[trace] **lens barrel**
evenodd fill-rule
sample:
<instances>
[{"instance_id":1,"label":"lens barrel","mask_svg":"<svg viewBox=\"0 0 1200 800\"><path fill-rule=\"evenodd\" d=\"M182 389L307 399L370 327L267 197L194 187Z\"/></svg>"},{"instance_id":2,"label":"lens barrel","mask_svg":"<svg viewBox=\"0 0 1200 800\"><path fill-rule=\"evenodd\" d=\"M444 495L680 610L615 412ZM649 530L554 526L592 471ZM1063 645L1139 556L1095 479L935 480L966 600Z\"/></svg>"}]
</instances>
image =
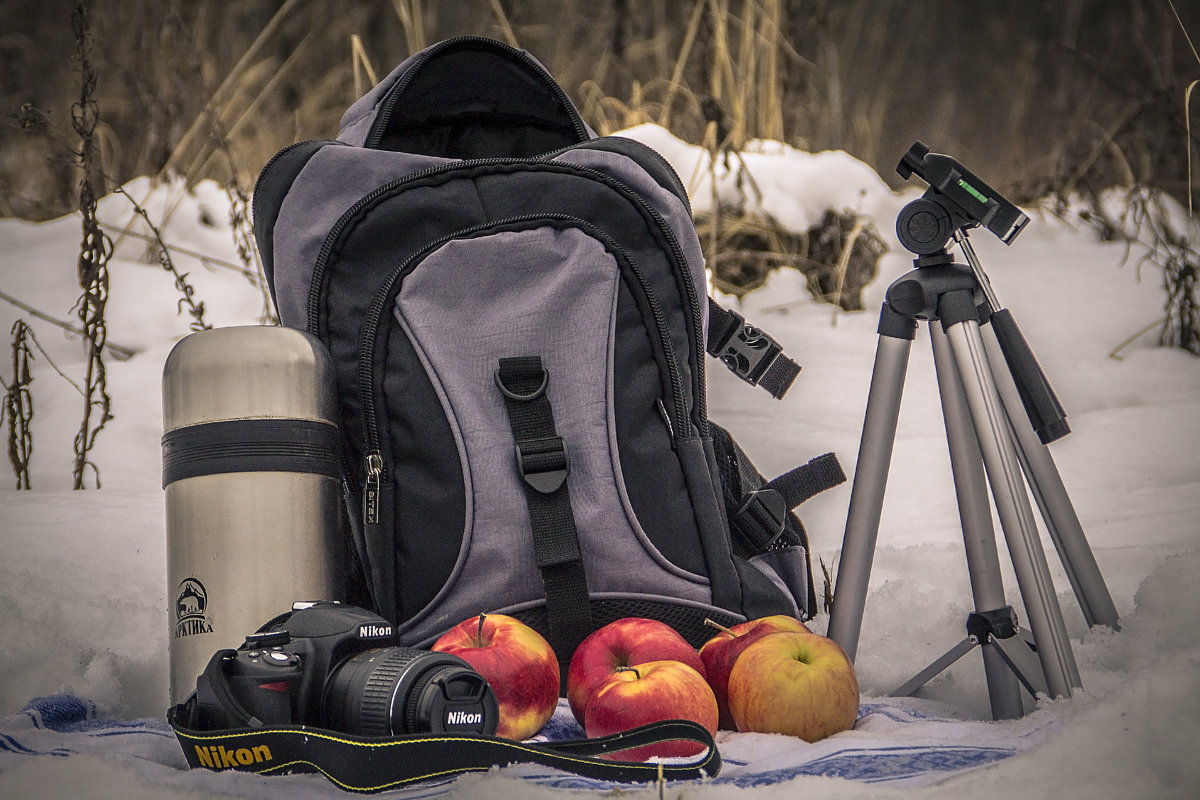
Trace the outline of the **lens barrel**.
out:
<instances>
[{"instance_id":1,"label":"lens barrel","mask_svg":"<svg viewBox=\"0 0 1200 800\"><path fill-rule=\"evenodd\" d=\"M415 733L436 733L455 732L494 735L498 722L498 706L493 692L486 680L461 659L453 655L400 647L389 647L362 651L344 660L332 669L325 690L323 709L326 727L358 735L387 737Z\"/></svg>"}]
</instances>

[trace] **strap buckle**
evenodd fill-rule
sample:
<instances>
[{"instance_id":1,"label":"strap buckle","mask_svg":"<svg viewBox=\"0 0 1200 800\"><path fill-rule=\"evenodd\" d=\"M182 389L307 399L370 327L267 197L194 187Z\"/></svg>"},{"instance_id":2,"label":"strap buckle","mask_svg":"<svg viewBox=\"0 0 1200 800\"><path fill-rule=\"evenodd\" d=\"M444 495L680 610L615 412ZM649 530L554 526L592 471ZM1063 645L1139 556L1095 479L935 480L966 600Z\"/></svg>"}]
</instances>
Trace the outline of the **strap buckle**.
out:
<instances>
[{"instance_id":1,"label":"strap buckle","mask_svg":"<svg viewBox=\"0 0 1200 800\"><path fill-rule=\"evenodd\" d=\"M747 323L744 317L732 310L726 310L737 322L727 339L718 346L717 356L727 367L741 378L752 385L756 385L783 350L776 340L764 331Z\"/></svg>"},{"instance_id":2,"label":"strap buckle","mask_svg":"<svg viewBox=\"0 0 1200 800\"><path fill-rule=\"evenodd\" d=\"M835 454L827 453L814 459L763 485L744 494L737 510L729 514L730 530L754 553L764 552L775 544L786 528L789 512L818 493L838 485L847 479Z\"/></svg>"},{"instance_id":3,"label":"strap buckle","mask_svg":"<svg viewBox=\"0 0 1200 800\"><path fill-rule=\"evenodd\" d=\"M764 486L745 495L742 504L730 517L730 526L733 532L739 535L754 553L764 552L784 531L789 510L786 500L781 492L768 486Z\"/></svg>"},{"instance_id":4,"label":"strap buckle","mask_svg":"<svg viewBox=\"0 0 1200 800\"><path fill-rule=\"evenodd\" d=\"M562 487L570 471L567 445L565 440L561 435L543 438L519 440L515 448L519 472L526 484L542 494L551 494Z\"/></svg>"}]
</instances>

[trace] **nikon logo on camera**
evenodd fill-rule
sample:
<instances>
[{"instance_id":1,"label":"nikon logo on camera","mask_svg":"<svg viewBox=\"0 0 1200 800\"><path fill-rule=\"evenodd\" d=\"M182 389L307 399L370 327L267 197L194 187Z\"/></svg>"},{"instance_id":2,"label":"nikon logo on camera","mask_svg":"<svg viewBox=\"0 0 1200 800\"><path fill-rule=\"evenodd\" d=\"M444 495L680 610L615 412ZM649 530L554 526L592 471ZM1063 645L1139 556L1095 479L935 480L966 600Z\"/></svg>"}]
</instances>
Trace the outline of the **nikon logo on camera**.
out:
<instances>
[{"instance_id":1,"label":"nikon logo on camera","mask_svg":"<svg viewBox=\"0 0 1200 800\"><path fill-rule=\"evenodd\" d=\"M392 626L384 624L365 623L358 626L358 637L361 639L369 639L391 637L393 633Z\"/></svg>"},{"instance_id":2,"label":"nikon logo on camera","mask_svg":"<svg viewBox=\"0 0 1200 800\"><path fill-rule=\"evenodd\" d=\"M479 725L483 722L483 717L482 713L475 712L451 711L447 714L446 725Z\"/></svg>"}]
</instances>

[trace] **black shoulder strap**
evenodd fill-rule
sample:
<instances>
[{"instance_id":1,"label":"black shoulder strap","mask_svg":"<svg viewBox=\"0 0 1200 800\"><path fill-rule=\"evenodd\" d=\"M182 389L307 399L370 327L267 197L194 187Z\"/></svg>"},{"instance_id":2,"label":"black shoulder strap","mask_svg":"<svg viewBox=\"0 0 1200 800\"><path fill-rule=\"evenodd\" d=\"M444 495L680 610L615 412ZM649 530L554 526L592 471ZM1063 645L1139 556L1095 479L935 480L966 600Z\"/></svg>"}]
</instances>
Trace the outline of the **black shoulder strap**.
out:
<instances>
[{"instance_id":1,"label":"black shoulder strap","mask_svg":"<svg viewBox=\"0 0 1200 800\"><path fill-rule=\"evenodd\" d=\"M542 575L546 600L551 644L562 661L564 679L567 664L576 647L592 630L587 582L568 490L569 461L566 442L556 431L552 409L546 390L550 378L538 356L501 358L494 379L503 397L515 441L518 470L523 480L526 500L530 515L536 563Z\"/></svg>"},{"instance_id":2,"label":"black shoulder strap","mask_svg":"<svg viewBox=\"0 0 1200 800\"><path fill-rule=\"evenodd\" d=\"M220 771L229 769L266 775L318 771L344 790L367 793L399 788L422 780L445 777L520 762L535 763L595 779L619 782L652 782L660 776L674 780L694 780L719 774L722 759L711 735L704 727L686 720L664 721L603 738L532 744L474 734L417 734L387 739L357 736L304 726L286 726L238 730L200 731L187 727L188 712L184 704L169 710L168 718L190 767ZM692 741L706 748L694 760L664 764L612 760L602 757L632 748L669 741Z\"/></svg>"},{"instance_id":3,"label":"black shoulder strap","mask_svg":"<svg viewBox=\"0 0 1200 800\"><path fill-rule=\"evenodd\" d=\"M802 369L796 362L784 355L778 342L763 331L751 325L738 313L724 308L709 297L709 318L706 349L709 354L721 360L732 371L749 384L762 387L778 399L784 396Z\"/></svg>"}]
</instances>

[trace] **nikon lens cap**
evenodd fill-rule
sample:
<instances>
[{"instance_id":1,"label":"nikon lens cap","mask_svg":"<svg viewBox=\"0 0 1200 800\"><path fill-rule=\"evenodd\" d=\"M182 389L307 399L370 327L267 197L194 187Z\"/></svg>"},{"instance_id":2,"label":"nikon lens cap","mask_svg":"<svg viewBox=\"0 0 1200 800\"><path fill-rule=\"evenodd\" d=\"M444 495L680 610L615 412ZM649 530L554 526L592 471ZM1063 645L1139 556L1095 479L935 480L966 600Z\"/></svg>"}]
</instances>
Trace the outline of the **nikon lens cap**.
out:
<instances>
[{"instance_id":1,"label":"nikon lens cap","mask_svg":"<svg viewBox=\"0 0 1200 800\"><path fill-rule=\"evenodd\" d=\"M483 677L468 667L464 668L448 666L440 668L420 691L416 701L410 730L438 733L453 732L494 735L498 725L498 705L492 689Z\"/></svg>"}]
</instances>

